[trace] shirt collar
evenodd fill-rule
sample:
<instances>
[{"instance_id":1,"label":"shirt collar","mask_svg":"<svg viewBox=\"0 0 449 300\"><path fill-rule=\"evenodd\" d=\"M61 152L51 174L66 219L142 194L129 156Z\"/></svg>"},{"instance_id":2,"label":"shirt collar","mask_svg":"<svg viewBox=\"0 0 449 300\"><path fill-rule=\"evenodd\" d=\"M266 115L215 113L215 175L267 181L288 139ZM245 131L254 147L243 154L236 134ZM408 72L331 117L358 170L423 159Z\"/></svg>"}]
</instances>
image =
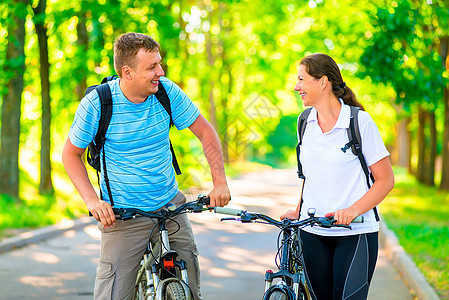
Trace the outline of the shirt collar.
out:
<instances>
[{"instance_id":1,"label":"shirt collar","mask_svg":"<svg viewBox=\"0 0 449 300\"><path fill-rule=\"evenodd\" d=\"M341 107L339 115L336 123L334 127L335 128L341 128L346 129L344 128L349 128L350 120L350 107L343 102L343 101L340 97L339 100L341 104ZM312 109L308 118L307 123L314 121L317 121L317 112L316 110L313 106Z\"/></svg>"}]
</instances>

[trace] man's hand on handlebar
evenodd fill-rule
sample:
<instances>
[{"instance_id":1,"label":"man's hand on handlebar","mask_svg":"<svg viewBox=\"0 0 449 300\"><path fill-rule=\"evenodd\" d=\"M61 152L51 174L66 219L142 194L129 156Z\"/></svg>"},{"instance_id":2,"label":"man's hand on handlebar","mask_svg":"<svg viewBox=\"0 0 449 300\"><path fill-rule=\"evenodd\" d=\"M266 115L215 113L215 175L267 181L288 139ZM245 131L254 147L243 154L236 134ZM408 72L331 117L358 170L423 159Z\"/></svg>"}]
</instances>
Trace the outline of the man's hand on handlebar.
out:
<instances>
[{"instance_id":1,"label":"man's hand on handlebar","mask_svg":"<svg viewBox=\"0 0 449 300\"><path fill-rule=\"evenodd\" d=\"M92 201L88 203L87 208L95 219L103 224L104 227L107 228L112 227L115 223L115 216L111 206L109 203L102 200L98 200L96 201Z\"/></svg>"},{"instance_id":2,"label":"man's hand on handlebar","mask_svg":"<svg viewBox=\"0 0 449 300\"><path fill-rule=\"evenodd\" d=\"M222 207L226 206L229 202L231 198L230 193L230 191L226 183L223 185L214 185L214 187L210 193L209 193L208 197L210 197L210 207Z\"/></svg>"}]
</instances>

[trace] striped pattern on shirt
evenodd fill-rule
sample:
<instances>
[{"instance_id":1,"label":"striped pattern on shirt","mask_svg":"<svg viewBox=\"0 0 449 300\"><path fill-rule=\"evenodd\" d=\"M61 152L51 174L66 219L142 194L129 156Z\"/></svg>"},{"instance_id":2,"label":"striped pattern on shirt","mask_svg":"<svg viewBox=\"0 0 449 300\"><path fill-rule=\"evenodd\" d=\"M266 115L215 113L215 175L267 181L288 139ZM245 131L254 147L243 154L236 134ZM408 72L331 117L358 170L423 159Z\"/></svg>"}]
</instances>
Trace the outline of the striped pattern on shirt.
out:
<instances>
[{"instance_id":1,"label":"striped pattern on shirt","mask_svg":"<svg viewBox=\"0 0 449 300\"><path fill-rule=\"evenodd\" d=\"M178 185L175 179L169 142L169 116L158 100L154 95L149 96L143 103L135 104L126 99L121 90L118 79L109 82L113 101L113 112L105 141L106 164L115 207L134 207L147 210L155 210L169 202L178 192ZM75 118L69 133L69 138L72 144L80 148L86 148L97 132L100 116L100 101L96 91L92 91L82 99L76 113ZM171 105L173 121L178 130L189 127L199 115L199 110L188 97L176 84L164 77L160 78L167 92ZM106 185L101 175L101 187L104 199L109 202Z\"/></svg>"}]
</instances>

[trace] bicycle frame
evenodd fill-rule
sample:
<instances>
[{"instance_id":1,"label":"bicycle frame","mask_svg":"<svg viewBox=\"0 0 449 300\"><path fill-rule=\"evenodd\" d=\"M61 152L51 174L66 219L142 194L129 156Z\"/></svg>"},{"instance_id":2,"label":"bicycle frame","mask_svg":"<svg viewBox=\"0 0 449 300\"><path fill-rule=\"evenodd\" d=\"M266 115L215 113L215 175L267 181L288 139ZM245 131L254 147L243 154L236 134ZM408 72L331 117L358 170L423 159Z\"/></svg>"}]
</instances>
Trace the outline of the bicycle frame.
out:
<instances>
[{"instance_id":1,"label":"bicycle frame","mask_svg":"<svg viewBox=\"0 0 449 300\"><path fill-rule=\"evenodd\" d=\"M315 217L315 209L309 209L308 213L309 217L308 219L293 221L286 219L279 221L273 219L267 215L229 208L216 207L214 212L234 216L238 216L241 218L224 218L221 220L237 220L246 223L258 222L275 226L279 228L282 236L280 250L280 258L279 271L275 273L269 269L265 274L265 290L263 300L280 299L278 294L285 295L287 300L305 300L310 299L310 293L306 282L305 273L302 260L302 253L301 244L299 238L299 231L302 227L315 225L327 228L336 227L343 227L351 229L349 225L337 225L333 217ZM358 217L352 222L363 222L363 217ZM273 286L273 279L282 279Z\"/></svg>"},{"instance_id":2,"label":"bicycle frame","mask_svg":"<svg viewBox=\"0 0 449 300\"><path fill-rule=\"evenodd\" d=\"M293 229L291 228L284 228L282 231L282 235L279 270L278 272L274 273L269 269L265 274L265 282L264 299L267 299L274 289L285 290L292 289L289 294L295 298L290 300L303 300L301 295L306 295L306 299L310 299L310 294L307 286L302 262L298 262L295 258L294 265L292 265L292 257L296 256L300 256L301 249L293 249L291 240L292 241L298 238L298 228ZM272 284L274 279L281 279L281 281L275 285ZM298 243L299 247L300 248L300 243Z\"/></svg>"},{"instance_id":3,"label":"bicycle frame","mask_svg":"<svg viewBox=\"0 0 449 300\"><path fill-rule=\"evenodd\" d=\"M158 221L156 225L159 235L159 240L153 244L149 242L146 250L142 257L135 283L135 291L133 299L153 300L165 299L165 295L169 289L178 296L184 294L184 299L189 300L193 299L190 288L188 284L187 265L182 259L178 259L178 253L170 249L169 237L166 225L166 221L175 216L185 212L201 212L204 210L203 205L209 204L209 199L203 195L200 195L197 201L186 203L177 208L168 207L168 210L163 210L156 212L146 212L138 209L128 208L113 208L115 214L120 216L121 219L126 220L136 217L137 214L150 218L156 218ZM180 279L176 273L176 269L180 270Z\"/></svg>"},{"instance_id":4,"label":"bicycle frame","mask_svg":"<svg viewBox=\"0 0 449 300\"><path fill-rule=\"evenodd\" d=\"M155 243L154 245L148 244L147 249L142 258L142 262L135 283L136 289L140 288L139 284L145 274L147 290L145 292L145 296L150 299L163 299L163 292L166 285L173 281L178 281L183 287L186 299L192 299L189 286L188 285L188 280L186 264L183 260L176 261L177 253L171 250L169 245L168 232L163 223L159 230L160 236L160 240ZM173 267L178 266L181 272L181 279L174 277L166 277L161 279L158 272L164 267L165 263L164 259L168 259L169 262L173 262ZM162 259L162 266L156 263Z\"/></svg>"}]
</instances>

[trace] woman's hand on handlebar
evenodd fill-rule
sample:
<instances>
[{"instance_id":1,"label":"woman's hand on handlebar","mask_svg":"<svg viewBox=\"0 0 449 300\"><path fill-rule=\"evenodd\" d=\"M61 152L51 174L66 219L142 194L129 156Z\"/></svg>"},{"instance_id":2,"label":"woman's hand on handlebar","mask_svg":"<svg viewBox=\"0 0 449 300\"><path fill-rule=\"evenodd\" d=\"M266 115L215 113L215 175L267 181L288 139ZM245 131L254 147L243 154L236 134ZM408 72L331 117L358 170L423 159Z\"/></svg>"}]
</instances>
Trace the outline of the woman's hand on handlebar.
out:
<instances>
[{"instance_id":1,"label":"woman's hand on handlebar","mask_svg":"<svg viewBox=\"0 0 449 300\"><path fill-rule=\"evenodd\" d=\"M324 216L327 217L334 216L334 218L337 222L335 223L338 225L348 225L359 215L355 210L350 207L349 208L338 210L335 212L328 213Z\"/></svg>"},{"instance_id":2,"label":"woman's hand on handlebar","mask_svg":"<svg viewBox=\"0 0 449 300\"><path fill-rule=\"evenodd\" d=\"M281 221L282 220L286 219L295 220L299 219L299 213L295 210L288 210L287 212L280 216Z\"/></svg>"},{"instance_id":3,"label":"woman's hand on handlebar","mask_svg":"<svg viewBox=\"0 0 449 300\"><path fill-rule=\"evenodd\" d=\"M215 185L211 192L209 193L208 197L210 197L210 207L223 207L228 204L231 198L230 193L230 191L226 183L223 185Z\"/></svg>"}]
</instances>

